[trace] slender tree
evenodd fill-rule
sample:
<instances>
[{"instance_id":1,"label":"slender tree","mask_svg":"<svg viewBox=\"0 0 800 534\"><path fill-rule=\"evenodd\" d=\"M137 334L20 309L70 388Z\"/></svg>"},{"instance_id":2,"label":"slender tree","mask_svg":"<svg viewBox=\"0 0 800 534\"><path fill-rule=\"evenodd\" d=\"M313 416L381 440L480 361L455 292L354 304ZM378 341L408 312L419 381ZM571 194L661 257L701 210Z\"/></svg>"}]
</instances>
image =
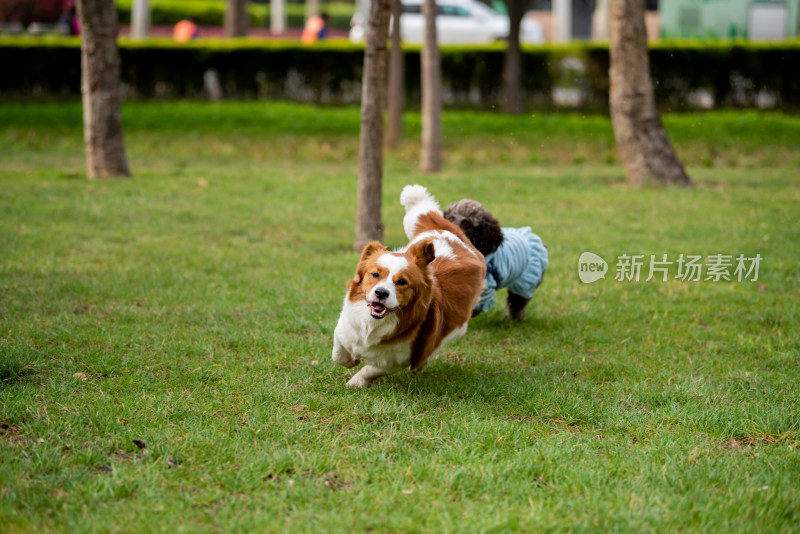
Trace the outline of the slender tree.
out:
<instances>
[{"instance_id":1,"label":"slender tree","mask_svg":"<svg viewBox=\"0 0 800 534\"><path fill-rule=\"evenodd\" d=\"M150 31L151 21L151 12L149 0L134 0L132 5L131 20L131 29L130 34L133 39L143 39L148 37Z\"/></svg>"},{"instance_id":2,"label":"slender tree","mask_svg":"<svg viewBox=\"0 0 800 534\"><path fill-rule=\"evenodd\" d=\"M360 132L358 198L356 232L354 248L359 251L370 241L383 239L382 207L383 137L382 127L383 97L386 85L387 55L387 42L391 0L371 0L367 26L362 85L361 117Z\"/></svg>"},{"instance_id":3,"label":"slender tree","mask_svg":"<svg viewBox=\"0 0 800 534\"><path fill-rule=\"evenodd\" d=\"M391 46L389 54L389 76L386 144L390 147L395 147L403 135L402 117L404 104L404 57L400 33L400 20L402 12L402 5L401 0L392 0L391 13Z\"/></svg>"},{"instance_id":4,"label":"slender tree","mask_svg":"<svg viewBox=\"0 0 800 534\"><path fill-rule=\"evenodd\" d=\"M609 22L610 0L597 0L595 8L592 16L591 27L592 39L596 41L605 41L609 40Z\"/></svg>"},{"instance_id":5,"label":"slender tree","mask_svg":"<svg viewBox=\"0 0 800 534\"><path fill-rule=\"evenodd\" d=\"M231 37L243 37L248 35L249 29L249 16L247 10L248 0L228 0L228 2L224 18L224 31L226 36Z\"/></svg>"},{"instance_id":6,"label":"slender tree","mask_svg":"<svg viewBox=\"0 0 800 534\"><path fill-rule=\"evenodd\" d=\"M124 143L121 117L120 60L117 45L117 14L113 0L78 0L77 9L81 30L81 87L83 107L84 138L88 178L129 177L131 173L128 166Z\"/></svg>"},{"instance_id":7,"label":"slender tree","mask_svg":"<svg viewBox=\"0 0 800 534\"><path fill-rule=\"evenodd\" d=\"M693 183L678 160L664 130L656 104L650 73L645 22L645 2L641 0L611 0L610 15L610 105L611 117L619 153L631 183L640 184L650 181L662 184L689 186Z\"/></svg>"},{"instance_id":8,"label":"slender tree","mask_svg":"<svg viewBox=\"0 0 800 534\"><path fill-rule=\"evenodd\" d=\"M270 29L273 34L282 34L286 29L287 20L285 8L287 3L286 0L270 0Z\"/></svg>"},{"instance_id":9,"label":"slender tree","mask_svg":"<svg viewBox=\"0 0 800 534\"><path fill-rule=\"evenodd\" d=\"M520 43L520 28L529 0L504 0L509 16L509 33L506 51L504 58L503 83L503 108L507 113L518 114L523 113L522 82L522 53Z\"/></svg>"},{"instance_id":10,"label":"slender tree","mask_svg":"<svg viewBox=\"0 0 800 534\"><path fill-rule=\"evenodd\" d=\"M441 168L442 126L441 121L442 104L441 99L441 68L436 26L437 5L435 0L424 0L422 8L425 21L425 29L421 60L422 102L422 111L421 162L420 169L424 172L438 172Z\"/></svg>"}]
</instances>

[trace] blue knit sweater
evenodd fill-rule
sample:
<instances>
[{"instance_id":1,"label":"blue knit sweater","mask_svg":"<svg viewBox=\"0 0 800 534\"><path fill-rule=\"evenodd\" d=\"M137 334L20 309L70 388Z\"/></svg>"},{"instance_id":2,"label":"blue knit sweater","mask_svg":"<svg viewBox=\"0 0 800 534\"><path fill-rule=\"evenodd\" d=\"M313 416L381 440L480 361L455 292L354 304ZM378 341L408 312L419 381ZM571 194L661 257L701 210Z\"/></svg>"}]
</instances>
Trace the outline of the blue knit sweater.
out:
<instances>
[{"instance_id":1,"label":"blue knit sweater","mask_svg":"<svg viewBox=\"0 0 800 534\"><path fill-rule=\"evenodd\" d=\"M504 239L500 247L494 252L486 256L487 272L485 280L485 287L475 308L477 311L486 312L494 306L494 295L496 290L506 287L514 294L530 299L541 280L548 263L548 253L539 236L533 233L530 227L520 228L501 228Z\"/></svg>"}]
</instances>

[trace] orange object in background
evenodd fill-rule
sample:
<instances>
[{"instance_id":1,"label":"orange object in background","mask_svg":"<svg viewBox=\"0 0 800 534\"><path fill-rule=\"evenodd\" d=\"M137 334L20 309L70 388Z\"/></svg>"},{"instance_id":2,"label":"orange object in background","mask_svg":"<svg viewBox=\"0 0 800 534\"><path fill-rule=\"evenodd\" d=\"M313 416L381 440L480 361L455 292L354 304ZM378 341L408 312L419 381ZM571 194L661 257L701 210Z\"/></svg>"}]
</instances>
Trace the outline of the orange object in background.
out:
<instances>
[{"instance_id":1,"label":"orange object in background","mask_svg":"<svg viewBox=\"0 0 800 534\"><path fill-rule=\"evenodd\" d=\"M186 19L180 21L174 26L173 37L176 42L187 42L197 37L199 33L198 26L191 20Z\"/></svg>"},{"instance_id":2,"label":"orange object in background","mask_svg":"<svg viewBox=\"0 0 800 534\"><path fill-rule=\"evenodd\" d=\"M325 27L325 22L323 17L314 15L307 20L302 33L301 42L306 45L314 44L320 37L320 33Z\"/></svg>"}]
</instances>

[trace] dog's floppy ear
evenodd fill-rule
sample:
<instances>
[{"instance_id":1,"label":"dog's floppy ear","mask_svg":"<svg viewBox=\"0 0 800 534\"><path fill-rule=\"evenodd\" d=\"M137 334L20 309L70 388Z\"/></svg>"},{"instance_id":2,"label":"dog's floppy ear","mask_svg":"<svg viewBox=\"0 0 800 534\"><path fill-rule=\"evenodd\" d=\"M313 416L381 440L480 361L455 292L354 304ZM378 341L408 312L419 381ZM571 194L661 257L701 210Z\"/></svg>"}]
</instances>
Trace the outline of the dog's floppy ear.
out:
<instances>
[{"instance_id":1,"label":"dog's floppy ear","mask_svg":"<svg viewBox=\"0 0 800 534\"><path fill-rule=\"evenodd\" d=\"M418 267L424 271L428 264L432 262L435 258L435 249L432 239L427 239L414 244L409 250L409 251Z\"/></svg>"},{"instance_id":2,"label":"dog's floppy ear","mask_svg":"<svg viewBox=\"0 0 800 534\"><path fill-rule=\"evenodd\" d=\"M362 253L360 261L363 262L372 255L377 252L382 252L388 250L385 246L378 241L372 241L366 245L362 251Z\"/></svg>"},{"instance_id":3,"label":"dog's floppy ear","mask_svg":"<svg viewBox=\"0 0 800 534\"><path fill-rule=\"evenodd\" d=\"M374 254L388 250L384 245L377 241L374 241L367 244L362 251L361 257L354 276L353 281L356 284L360 284L365 273L365 269L364 262Z\"/></svg>"}]
</instances>

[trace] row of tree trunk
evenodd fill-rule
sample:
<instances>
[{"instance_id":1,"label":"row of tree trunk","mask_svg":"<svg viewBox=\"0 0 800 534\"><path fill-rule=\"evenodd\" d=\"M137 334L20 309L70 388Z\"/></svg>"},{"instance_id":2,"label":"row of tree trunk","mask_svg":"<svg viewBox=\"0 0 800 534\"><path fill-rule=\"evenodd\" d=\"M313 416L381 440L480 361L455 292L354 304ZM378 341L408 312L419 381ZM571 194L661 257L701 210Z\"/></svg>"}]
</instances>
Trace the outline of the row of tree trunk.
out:
<instances>
[{"instance_id":1,"label":"row of tree trunk","mask_svg":"<svg viewBox=\"0 0 800 534\"><path fill-rule=\"evenodd\" d=\"M630 180L636 184L652 182L670 185L693 185L691 180L678 160L666 135L655 102L649 67L646 30L644 22L645 6L643 0L611 0L610 25L610 106L612 122L621 159ZM402 58L399 23L401 8L400 0L372 0L368 26L364 68L360 149L361 158L355 248L359 250L370 241L383 239L383 225L381 220L382 164L382 99L386 61L384 56L377 60L376 55L385 53L389 12L393 13L392 43L387 145L393 146L402 134ZM425 34L421 58L422 100L422 123L420 169L424 172L438 172L441 167L442 131L441 120L441 67L436 32L436 0L424 0L422 9L425 20ZM507 112L517 114L523 111L522 86L522 54L520 44L520 28L528 0L504 0L509 15L510 29L504 67L504 107Z\"/></svg>"},{"instance_id":2,"label":"row of tree trunk","mask_svg":"<svg viewBox=\"0 0 800 534\"><path fill-rule=\"evenodd\" d=\"M630 180L637 184L652 182L673 185L693 185L691 180L677 159L664 130L656 106L650 77L644 16L644 3L640 0L611 0L610 19L610 105L612 122L620 156ZM387 75L387 44L390 14L394 13L391 62L393 82L388 93L390 105L388 143L396 143L402 134L402 51L399 28L401 7L400 0L371 0L368 14L362 91L357 218L355 248L360 250L367 242L382 239L383 114ZM117 17L113 0L78 0L77 7L82 29L81 56L85 151L89 178L130 177L124 143L121 117L120 64L117 43ZM442 130L441 72L436 30L436 0L424 0L425 36L422 54L422 139L420 169L424 172L438 172L441 167ZM521 113L523 105L520 92L508 88L519 87L521 79L521 51L519 45L519 29L525 6L524 0L504 0L508 7L511 29L504 75L507 89L505 96L506 110ZM231 24L231 32L246 31L246 0L231 0L226 25Z\"/></svg>"}]
</instances>

